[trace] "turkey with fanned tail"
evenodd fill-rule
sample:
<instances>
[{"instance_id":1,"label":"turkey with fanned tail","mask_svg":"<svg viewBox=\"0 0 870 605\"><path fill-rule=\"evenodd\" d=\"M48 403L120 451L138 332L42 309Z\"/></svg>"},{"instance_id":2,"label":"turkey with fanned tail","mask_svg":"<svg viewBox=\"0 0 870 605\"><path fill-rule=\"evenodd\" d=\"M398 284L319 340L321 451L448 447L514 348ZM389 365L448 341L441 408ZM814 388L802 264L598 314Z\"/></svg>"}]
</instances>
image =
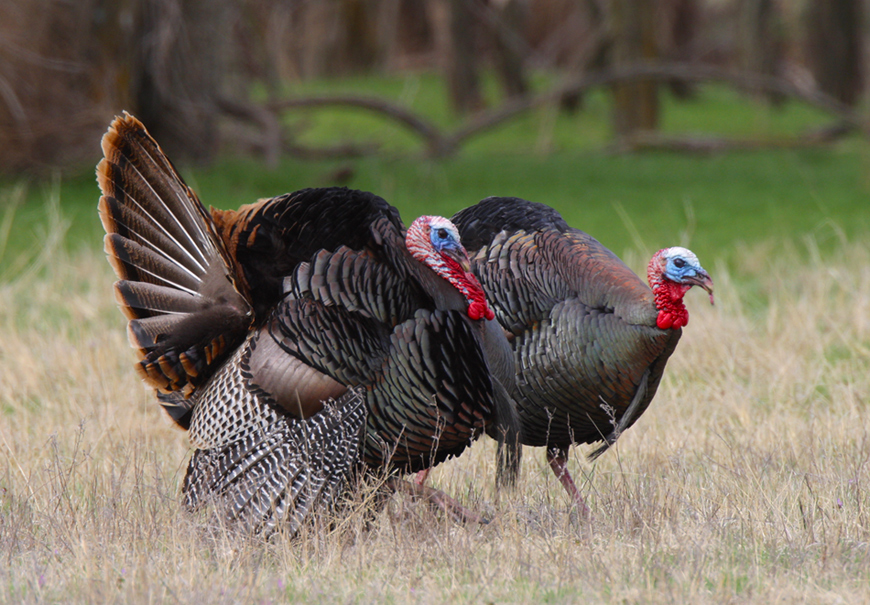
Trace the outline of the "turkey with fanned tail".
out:
<instances>
[{"instance_id":1,"label":"turkey with fanned tail","mask_svg":"<svg viewBox=\"0 0 870 605\"><path fill-rule=\"evenodd\" d=\"M701 286L712 296L713 282L692 252L679 246L658 251L648 264L648 287L614 254L589 235L568 225L557 211L547 206L517 198L491 197L453 216L472 261L472 266L499 321L511 340L517 370L515 396L521 423L522 444L547 447L548 463L582 512L588 510L567 469L567 449L574 444L604 442L590 456L597 458L644 413L656 393L667 361L675 349L689 317L682 298L692 286Z\"/></svg>"},{"instance_id":2,"label":"turkey with fanned tail","mask_svg":"<svg viewBox=\"0 0 870 605\"><path fill-rule=\"evenodd\" d=\"M229 516L253 528L272 527L285 518L292 533L311 512L331 507L351 471L359 467L414 472L459 454L483 432L517 439L518 423L510 396L501 381L513 381L513 356L475 277L468 272L469 262L454 225L442 217L421 217L405 232L397 211L377 195L343 188L311 189L261 201L236 210L207 212L139 121L127 114L116 119L103 139L104 158L97 168L106 253L120 279L115 285L116 298L128 320L129 342L139 351L138 371L176 422L187 430L194 449L183 488L186 503L193 507L212 499L225 507ZM433 489L424 493L461 518L465 511Z\"/></svg>"}]
</instances>

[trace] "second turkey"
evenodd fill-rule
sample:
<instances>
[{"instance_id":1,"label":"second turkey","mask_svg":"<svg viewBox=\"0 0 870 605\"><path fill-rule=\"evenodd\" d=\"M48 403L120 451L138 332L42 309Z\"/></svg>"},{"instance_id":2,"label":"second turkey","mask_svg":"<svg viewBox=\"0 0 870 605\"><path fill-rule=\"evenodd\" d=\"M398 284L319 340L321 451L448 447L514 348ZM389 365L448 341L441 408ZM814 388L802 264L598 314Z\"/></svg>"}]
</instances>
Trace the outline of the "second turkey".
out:
<instances>
[{"instance_id":1,"label":"second turkey","mask_svg":"<svg viewBox=\"0 0 870 605\"><path fill-rule=\"evenodd\" d=\"M521 442L525 445L546 447L549 464L582 513L589 511L567 468L567 454L571 444L602 443L591 455L593 459L603 453L645 412L657 391L667 363L679 341L689 316L682 298L693 285L705 289L713 302L713 282L692 251L679 246L658 251L647 265L648 286L613 253L584 231L571 227L555 209L519 198L491 197L457 213L452 218L471 257L472 267L512 345L516 367L515 392L521 424Z\"/></svg>"}]
</instances>

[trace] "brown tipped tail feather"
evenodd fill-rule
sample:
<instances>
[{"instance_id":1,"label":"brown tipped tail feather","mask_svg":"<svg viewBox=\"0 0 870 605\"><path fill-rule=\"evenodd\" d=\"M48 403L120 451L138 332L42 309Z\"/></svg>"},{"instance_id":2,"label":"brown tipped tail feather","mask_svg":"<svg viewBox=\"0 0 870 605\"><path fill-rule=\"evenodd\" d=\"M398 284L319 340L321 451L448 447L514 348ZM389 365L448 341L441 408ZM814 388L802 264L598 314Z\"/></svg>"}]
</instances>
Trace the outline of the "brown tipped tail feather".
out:
<instances>
[{"instance_id":1,"label":"brown tipped tail feather","mask_svg":"<svg viewBox=\"0 0 870 605\"><path fill-rule=\"evenodd\" d=\"M120 280L115 285L115 297L128 320L128 336L140 359L137 370L145 381L162 393L179 391L187 398L206 381L244 338L252 320L251 306L210 216L139 121L127 113L114 121L101 142L105 158L97 166L98 183L103 193L99 202L99 214L106 233L104 244L108 258ZM183 404L166 407L171 416L184 427L189 421L189 408Z\"/></svg>"}]
</instances>

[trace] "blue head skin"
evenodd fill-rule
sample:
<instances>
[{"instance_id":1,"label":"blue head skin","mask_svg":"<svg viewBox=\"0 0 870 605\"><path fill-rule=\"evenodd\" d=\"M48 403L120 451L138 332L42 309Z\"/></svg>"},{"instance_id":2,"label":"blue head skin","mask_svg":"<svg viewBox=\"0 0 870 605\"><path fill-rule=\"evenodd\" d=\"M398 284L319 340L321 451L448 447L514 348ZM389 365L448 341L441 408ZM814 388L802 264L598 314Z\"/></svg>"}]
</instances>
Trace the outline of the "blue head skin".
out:
<instances>
[{"instance_id":1,"label":"blue head skin","mask_svg":"<svg viewBox=\"0 0 870 605\"><path fill-rule=\"evenodd\" d=\"M466 272L470 270L466 252L460 243L460 237L457 229L453 223L446 219L441 217L432 217L430 224L430 241L435 251L440 254L448 256L457 262Z\"/></svg>"},{"instance_id":2,"label":"blue head skin","mask_svg":"<svg viewBox=\"0 0 870 605\"><path fill-rule=\"evenodd\" d=\"M654 255L647 268L648 279L655 298L655 304L658 314L655 324L661 329L679 329L688 323L688 313L683 303L683 297L692 286L698 286L709 292L711 305L713 302L713 283L708 273L701 267L695 254L686 248L674 247L661 250Z\"/></svg>"},{"instance_id":3,"label":"blue head skin","mask_svg":"<svg viewBox=\"0 0 870 605\"><path fill-rule=\"evenodd\" d=\"M445 248L452 249L458 248L460 239L457 228L449 221L440 217L433 217L430 224L430 240L435 250L440 253L444 251Z\"/></svg>"},{"instance_id":4,"label":"blue head skin","mask_svg":"<svg viewBox=\"0 0 870 605\"><path fill-rule=\"evenodd\" d=\"M710 276L701 266L696 255L691 251L682 247L672 247L664 250L662 256L665 261L663 275L671 281L689 286L699 286L710 294L712 303L713 285Z\"/></svg>"}]
</instances>

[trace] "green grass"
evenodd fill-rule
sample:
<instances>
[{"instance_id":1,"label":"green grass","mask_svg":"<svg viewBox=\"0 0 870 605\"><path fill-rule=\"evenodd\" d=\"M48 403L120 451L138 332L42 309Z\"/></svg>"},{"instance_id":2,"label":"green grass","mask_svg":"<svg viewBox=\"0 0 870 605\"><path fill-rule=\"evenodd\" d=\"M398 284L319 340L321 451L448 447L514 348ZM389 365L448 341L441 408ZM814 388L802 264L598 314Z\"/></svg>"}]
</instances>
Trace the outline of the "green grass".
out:
<instances>
[{"instance_id":1,"label":"green grass","mask_svg":"<svg viewBox=\"0 0 870 605\"><path fill-rule=\"evenodd\" d=\"M351 187L377 192L399 208L407 223L424 212L448 215L489 195L517 196L550 204L562 212L570 223L592 234L620 255L630 249L648 251L675 244L690 245L707 265L733 262L735 246L773 239L798 241L811 235L826 251L842 230L850 239L870 232L868 143L854 137L829 148L755 151L704 157L662 152L615 156L602 151L610 139L607 95L599 90L587 96L583 111L570 115L545 109L528 114L474 140L456 157L442 161L420 160L418 142L399 127L376 116L353 110L294 111L287 116L304 143L320 145L377 139L385 142L386 153L358 160L306 161L284 158L276 170L268 170L259 159L224 156L209 169L181 169L204 203L225 209L300 188L333 185L332 175L338 168L352 168ZM662 130L667 133L699 133L746 137L776 137L827 124L826 118L816 110L794 102L774 109L719 86L699 87L696 99L682 104L663 93ZM70 222L69 248L100 246L102 232L96 214L97 189L91 165L60 180L30 183L6 245L9 250L38 249L46 196L59 196L63 217ZM430 74L312 82L294 87L293 94L353 92L395 99L446 127L459 125L446 106L442 81ZM0 182L0 208L11 196L12 181ZM488 78L486 86L491 103L497 101L495 82ZM536 79L538 89L552 81L544 74Z\"/></svg>"},{"instance_id":2,"label":"green grass","mask_svg":"<svg viewBox=\"0 0 870 605\"><path fill-rule=\"evenodd\" d=\"M865 161L852 145L840 150L754 152L704 158L662 153L627 156L605 156L568 151L543 157L469 155L439 163L373 157L353 163L352 187L377 192L399 208L407 223L423 212L448 215L489 195L512 195L546 203L559 209L570 223L589 232L619 254L630 248L650 249L679 244L690 245L703 259L732 259L735 244L757 242L771 237L799 240L810 235L827 242L842 228L851 238L870 231ZM277 171L266 171L255 159L226 159L209 170L185 171L185 175L206 205L228 208L299 188L329 184L329 174L342 163L302 163L285 159ZM70 221L69 246L100 246L102 232L96 213L98 190L91 175L65 179L60 185L32 185L28 203L18 210L15 226L10 236L10 248L29 248L37 244L44 211L40 201L56 187L64 216Z\"/></svg>"}]
</instances>

